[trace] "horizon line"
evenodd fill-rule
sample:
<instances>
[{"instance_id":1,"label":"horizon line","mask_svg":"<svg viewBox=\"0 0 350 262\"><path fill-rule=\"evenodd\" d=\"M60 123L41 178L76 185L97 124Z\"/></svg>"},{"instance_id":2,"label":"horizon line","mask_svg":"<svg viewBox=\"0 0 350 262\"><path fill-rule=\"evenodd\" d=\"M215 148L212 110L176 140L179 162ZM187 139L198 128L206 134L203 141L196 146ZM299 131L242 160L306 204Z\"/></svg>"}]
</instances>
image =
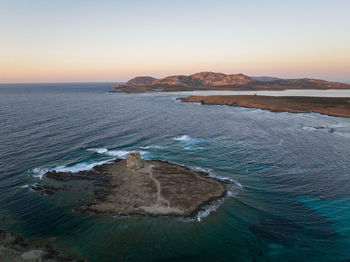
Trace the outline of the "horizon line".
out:
<instances>
[{"instance_id":1,"label":"horizon line","mask_svg":"<svg viewBox=\"0 0 350 262\"><path fill-rule=\"evenodd\" d=\"M115 83L124 84L128 82L130 80L137 77L154 77L151 75L139 75L134 77L133 77L128 80L124 81L107 81L103 80L91 81L80 80L76 81L60 81L30 82L24 81L26 82L0 82L0 85L13 84L65 84L76 83L76 84L80 83L84 84L85 83ZM345 83L350 84L350 79L344 81L340 80L328 80L325 78L302 77L289 78L267 75L247 75L243 73L229 73L231 74L222 73L228 75L233 74L241 74L245 75L249 77L268 77L282 79L288 80L289 79L313 79L326 81L330 82L334 82ZM164 77L160 77L160 78L155 77L153 78L160 79L170 76L177 76L182 75L189 76L193 74L186 75L184 74L172 74ZM221 72L206 71L202 71L196 73L200 73L209 72L212 73L221 73Z\"/></svg>"}]
</instances>

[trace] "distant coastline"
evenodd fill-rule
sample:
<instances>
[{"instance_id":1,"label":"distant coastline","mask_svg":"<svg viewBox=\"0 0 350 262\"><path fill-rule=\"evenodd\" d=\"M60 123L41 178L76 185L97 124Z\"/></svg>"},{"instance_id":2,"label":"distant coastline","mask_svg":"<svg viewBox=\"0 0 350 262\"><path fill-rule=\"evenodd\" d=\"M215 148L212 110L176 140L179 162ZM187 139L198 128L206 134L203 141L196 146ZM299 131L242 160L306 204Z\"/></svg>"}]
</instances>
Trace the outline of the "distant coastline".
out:
<instances>
[{"instance_id":1,"label":"distant coastline","mask_svg":"<svg viewBox=\"0 0 350 262\"><path fill-rule=\"evenodd\" d=\"M114 85L114 89L110 92L121 93L135 93L158 92L173 92L214 90L231 91L273 91L291 89L313 89L317 90L338 89L350 89L350 84L335 82L331 82L323 80L307 78L293 79L282 79L274 77L252 77L242 74L228 74L209 72L200 72L189 76L183 75L179 75L169 76L161 79L157 79L149 76L144 76L136 77L130 80L125 84L118 83Z\"/></svg>"},{"instance_id":2,"label":"distant coastline","mask_svg":"<svg viewBox=\"0 0 350 262\"><path fill-rule=\"evenodd\" d=\"M194 96L178 98L180 100L184 102L195 102L200 103L203 105L221 105L236 106L250 108L255 108L268 110L274 112L306 113L313 112L333 116L350 118L350 97L316 97L286 96L282 97L250 95L220 95L218 96Z\"/></svg>"}]
</instances>

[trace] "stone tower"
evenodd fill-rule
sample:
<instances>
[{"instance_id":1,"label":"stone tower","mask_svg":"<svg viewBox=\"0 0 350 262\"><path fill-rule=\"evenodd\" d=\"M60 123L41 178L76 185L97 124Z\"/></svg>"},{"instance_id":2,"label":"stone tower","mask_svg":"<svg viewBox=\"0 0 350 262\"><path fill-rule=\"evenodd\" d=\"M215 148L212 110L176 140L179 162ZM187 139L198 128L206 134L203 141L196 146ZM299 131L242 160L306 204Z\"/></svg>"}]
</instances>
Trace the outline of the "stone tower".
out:
<instances>
[{"instance_id":1,"label":"stone tower","mask_svg":"<svg viewBox=\"0 0 350 262\"><path fill-rule=\"evenodd\" d=\"M142 162L140 153L136 152L135 153L131 153L127 154L126 159L126 167L129 169L137 169L142 167Z\"/></svg>"}]
</instances>

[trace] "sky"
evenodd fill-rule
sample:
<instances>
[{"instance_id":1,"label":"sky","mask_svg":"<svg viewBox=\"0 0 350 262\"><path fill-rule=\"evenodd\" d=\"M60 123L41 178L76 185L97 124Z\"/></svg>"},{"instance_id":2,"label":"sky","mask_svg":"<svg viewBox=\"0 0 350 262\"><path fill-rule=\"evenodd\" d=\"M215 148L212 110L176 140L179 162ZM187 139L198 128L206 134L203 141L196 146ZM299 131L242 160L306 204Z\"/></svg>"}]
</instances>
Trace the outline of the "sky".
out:
<instances>
[{"instance_id":1,"label":"sky","mask_svg":"<svg viewBox=\"0 0 350 262\"><path fill-rule=\"evenodd\" d=\"M344 0L170 0L58 0L0 0L0 83L37 82L102 82L125 81L135 76L146 75L157 77L179 74L190 74L203 71L230 73L242 73L254 76L266 75L287 78L310 77L334 81L350 82L350 0Z\"/></svg>"}]
</instances>

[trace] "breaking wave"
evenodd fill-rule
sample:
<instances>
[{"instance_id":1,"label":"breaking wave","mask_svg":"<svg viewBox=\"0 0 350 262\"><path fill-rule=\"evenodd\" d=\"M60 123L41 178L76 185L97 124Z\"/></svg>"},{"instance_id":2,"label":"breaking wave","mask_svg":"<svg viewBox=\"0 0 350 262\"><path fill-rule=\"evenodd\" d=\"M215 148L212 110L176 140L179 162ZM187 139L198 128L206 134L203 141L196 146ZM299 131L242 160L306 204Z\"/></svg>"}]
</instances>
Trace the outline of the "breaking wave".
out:
<instances>
[{"instance_id":1,"label":"breaking wave","mask_svg":"<svg viewBox=\"0 0 350 262\"><path fill-rule=\"evenodd\" d=\"M227 191L227 193L225 197L214 201L204 206L202 210L201 210L197 213L196 220L199 222L204 218L208 216L209 214L218 209L222 202L226 200L227 198L236 196L238 192L239 189L243 189L243 185L239 183L236 179L218 175L211 169L194 166L188 166L188 168L195 171L204 172L208 174L208 176L219 180L225 182L225 186Z\"/></svg>"},{"instance_id":2,"label":"breaking wave","mask_svg":"<svg viewBox=\"0 0 350 262\"><path fill-rule=\"evenodd\" d=\"M91 148L86 150L91 151L101 154L102 154L108 151L108 149L106 148Z\"/></svg>"},{"instance_id":3,"label":"breaking wave","mask_svg":"<svg viewBox=\"0 0 350 262\"><path fill-rule=\"evenodd\" d=\"M146 154L148 154L149 153L144 151L130 150L109 150L106 148L91 148L86 150L91 151L98 153L99 154L103 154L109 156L121 158L125 158L128 153L137 152L139 152L143 158Z\"/></svg>"},{"instance_id":4,"label":"breaking wave","mask_svg":"<svg viewBox=\"0 0 350 262\"><path fill-rule=\"evenodd\" d=\"M192 137L188 135L182 135L180 136L179 136L172 138L173 140L178 141L185 144L192 144L199 143L208 142L207 140L200 138Z\"/></svg>"},{"instance_id":5,"label":"breaking wave","mask_svg":"<svg viewBox=\"0 0 350 262\"><path fill-rule=\"evenodd\" d=\"M150 150L155 149L161 149L159 150L167 148L164 146L155 145L151 145L149 146L143 146L139 148L142 149L152 149Z\"/></svg>"},{"instance_id":6,"label":"breaking wave","mask_svg":"<svg viewBox=\"0 0 350 262\"><path fill-rule=\"evenodd\" d=\"M95 162L81 162L70 166L66 166L64 165L51 168L35 168L31 170L30 171L30 175L37 178L42 179L45 174L50 171L63 172L70 172L74 173L82 171L87 171L91 170L96 166L108 163L110 163L116 159L110 159L108 160L101 161Z\"/></svg>"},{"instance_id":7,"label":"breaking wave","mask_svg":"<svg viewBox=\"0 0 350 262\"><path fill-rule=\"evenodd\" d=\"M334 125L329 125L311 126L303 126L302 129L305 130L312 131L316 131L328 133L333 133L334 131L338 131L338 129L342 129L340 130L345 131L344 128L347 127L341 124L336 124Z\"/></svg>"},{"instance_id":8,"label":"breaking wave","mask_svg":"<svg viewBox=\"0 0 350 262\"><path fill-rule=\"evenodd\" d=\"M91 151L113 157L110 159L93 162L89 161L85 161L81 162L71 165L63 165L50 168L44 168L38 167L33 169L29 171L31 176L37 178L42 179L45 174L50 171L63 172L69 172L76 173L82 171L87 171L91 170L96 166L108 163L111 163L118 158L125 158L128 153L135 152L139 152L144 158L149 152L132 150L131 151L125 150L109 150L106 148L89 148L88 151Z\"/></svg>"}]
</instances>

